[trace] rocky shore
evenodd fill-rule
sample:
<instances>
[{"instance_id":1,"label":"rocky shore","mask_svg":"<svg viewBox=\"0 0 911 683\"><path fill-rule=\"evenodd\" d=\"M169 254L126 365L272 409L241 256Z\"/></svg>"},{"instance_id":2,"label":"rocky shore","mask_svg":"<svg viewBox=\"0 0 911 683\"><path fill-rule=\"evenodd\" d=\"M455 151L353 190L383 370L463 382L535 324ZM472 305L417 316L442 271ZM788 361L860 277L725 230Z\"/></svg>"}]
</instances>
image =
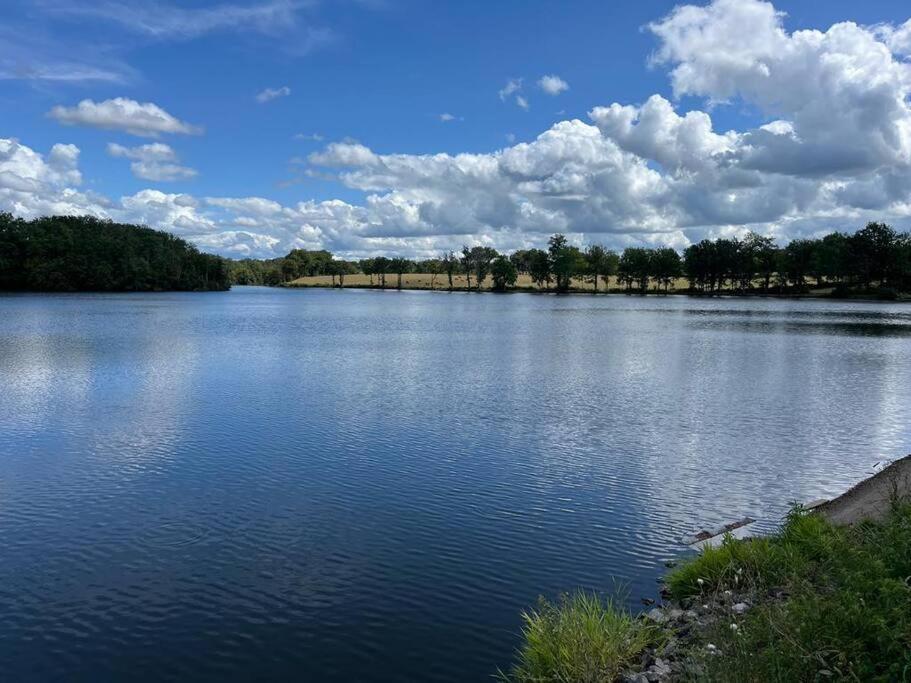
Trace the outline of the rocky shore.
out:
<instances>
[{"instance_id":1,"label":"rocky shore","mask_svg":"<svg viewBox=\"0 0 911 683\"><path fill-rule=\"evenodd\" d=\"M752 610L759 607L772 612L789 599L789 589L785 586L760 588L737 568L721 584L696 578L700 594L675 601L668 585L662 584L660 605L645 597L642 602L650 608L637 618L660 633L643 652L637 664L626 670L620 679L626 683L649 683L702 678L710 658L724 657L726 644L735 642ZM819 501L797 513L818 516L837 526L848 527L862 523L881 522L889 516L897 503L911 499L911 456L906 456L887 465L840 496L829 501ZM841 678L837 669L829 670L823 666L817 670L820 678ZM735 540L728 535L729 543L752 543L752 539ZM673 571L674 563L669 563L669 569Z\"/></svg>"}]
</instances>

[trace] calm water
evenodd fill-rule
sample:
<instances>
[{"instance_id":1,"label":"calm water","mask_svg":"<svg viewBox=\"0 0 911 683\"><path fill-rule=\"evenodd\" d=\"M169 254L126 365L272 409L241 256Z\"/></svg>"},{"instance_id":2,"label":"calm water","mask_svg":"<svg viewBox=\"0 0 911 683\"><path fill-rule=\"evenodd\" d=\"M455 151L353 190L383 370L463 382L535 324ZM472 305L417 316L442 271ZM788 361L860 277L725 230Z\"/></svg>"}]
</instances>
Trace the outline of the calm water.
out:
<instances>
[{"instance_id":1,"label":"calm water","mask_svg":"<svg viewBox=\"0 0 911 683\"><path fill-rule=\"evenodd\" d=\"M911 452L911 306L784 301L329 291L288 291L240 287L227 294L0 296L0 664L4 680L163 680L480 681L511 660L522 610L539 596L573 588L626 589L632 603L654 591L665 560L681 552L680 537L696 528L749 514L773 525L791 502L835 494L865 474L876 461Z\"/></svg>"}]
</instances>

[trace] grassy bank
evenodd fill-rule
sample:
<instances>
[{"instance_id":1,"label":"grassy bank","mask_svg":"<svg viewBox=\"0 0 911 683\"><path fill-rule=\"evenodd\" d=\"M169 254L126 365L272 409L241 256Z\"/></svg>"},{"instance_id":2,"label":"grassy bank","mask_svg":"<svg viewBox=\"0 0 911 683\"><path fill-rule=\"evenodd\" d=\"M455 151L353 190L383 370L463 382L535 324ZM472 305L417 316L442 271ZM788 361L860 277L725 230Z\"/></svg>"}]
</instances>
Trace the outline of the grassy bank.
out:
<instances>
[{"instance_id":1,"label":"grassy bank","mask_svg":"<svg viewBox=\"0 0 911 683\"><path fill-rule=\"evenodd\" d=\"M432 290L445 291L449 289L446 275L433 275L426 273L409 273L402 276L402 289L415 290ZM329 288L338 286L338 278L327 275L302 277L289 282L284 286L305 288L309 287ZM380 288L378 276L371 277L359 273L344 276L344 288ZM679 278L672 281L668 290L651 285L648 290L649 293L691 293L689 282L684 278ZM521 291L540 292L545 290L537 285L527 274L519 274L515 287L510 287L510 291ZM626 288L615 277L599 278L598 292L625 292ZM570 291L575 292L594 293L594 283L588 279L572 278ZM464 275L453 275L453 291L466 291L468 282ZM832 293L833 287L824 287L810 290L803 295L824 296ZM395 275L387 275L386 289L394 291L397 287L397 279ZM491 291L492 281L488 278L481 287L481 291ZM718 294L737 293L732 289L722 289ZM475 291L475 282L472 278L472 291ZM760 294L758 289L751 294ZM757 287L762 286L757 282Z\"/></svg>"},{"instance_id":2,"label":"grassy bank","mask_svg":"<svg viewBox=\"0 0 911 683\"><path fill-rule=\"evenodd\" d=\"M761 282L756 281L752 290L743 292L730 285L715 291L714 295L831 298L862 301L911 301L910 295L889 291L840 291L830 284L819 287L809 287L800 291L791 288L781 291L774 286L768 293L763 291ZM402 276L402 290L420 290L449 291L448 281L445 275L434 275L427 273L410 273ZM339 279L330 275L318 275L298 278L282 285L294 288L339 288ZM344 276L343 288L376 289L382 288L378 277L355 273ZM653 284L646 290L650 294L694 294L686 278L677 278L671 282L668 290ZM531 292L545 292L553 289L540 287L526 274L519 274L516 285L510 287L508 291ZM598 293L628 293L627 289L615 276L599 278ZM590 279L572 278L569 293L594 293L594 284ZM465 275L454 275L452 291L468 291L468 283ZM397 275L387 275L385 290L397 290ZM492 291L492 281L488 278L481 287L481 291ZM473 278L471 291L477 291ZM629 293L640 294L640 290L634 289Z\"/></svg>"},{"instance_id":3,"label":"grassy bank","mask_svg":"<svg viewBox=\"0 0 911 683\"><path fill-rule=\"evenodd\" d=\"M513 669L504 677L517 683L634 680L799 681L824 680L911 681L911 504L896 500L888 514L880 522L862 521L850 526L835 526L820 515L794 510L774 536L737 541L729 538L719 547L709 548L672 571L667 578L668 604L637 619L608 602L569 598L525 615L525 640Z\"/></svg>"},{"instance_id":4,"label":"grassy bank","mask_svg":"<svg viewBox=\"0 0 911 683\"><path fill-rule=\"evenodd\" d=\"M443 275L434 275L426 273L409 273L402 276L402 288L413 290L438 290L445 291L449 289L447 277ZM331 276L314 276L298 278L286 286L297 287L332 287L337 285L338 279ZM380 286L378 276L370 277L360 273L344 276L344 287L367 288ZM526 291L542 291L527 274L519 274L516 284L511 290ZM592 292L595 286L592 282L575 277L572 281L572 291ZM621 289L615 277L599 279L599 291ZM465 291L469 288L465 274L453 275L453 291ZM675 281L671 286L670 291L689 289L688 281L682 278ZM386 289L393 290L397 288L397 275L386 275ZM481 291L489 291L492 287L492 280L488 277L481 287ZM472 279L472 291L476 288L474 277Z\"/></svg>"}]
</instances>

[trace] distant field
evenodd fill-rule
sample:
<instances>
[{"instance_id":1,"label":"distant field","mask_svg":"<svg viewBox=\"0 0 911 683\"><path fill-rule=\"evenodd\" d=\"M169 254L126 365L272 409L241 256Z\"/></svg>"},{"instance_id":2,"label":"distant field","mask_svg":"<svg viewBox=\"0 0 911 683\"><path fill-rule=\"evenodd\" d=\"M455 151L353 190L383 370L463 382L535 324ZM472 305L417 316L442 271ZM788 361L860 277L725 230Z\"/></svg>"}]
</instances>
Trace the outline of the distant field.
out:
<instances>
[{"instance_id":1,"label":"distant field","mask_svg":"<svg viewBox=\"0 0 911 683\"><path fill-rule=\"evenodd\" d=\"M425 290L448 290L448 281L445 275L432 276L426 273L411 273L402 276L402 288ZM314 276L300 278L289 283L292 287L331 287L334 279L330 276ZM346 275L343 283L346 288L371 287L371 277L362 274ZM535 290L539 289L528 275L520 275L516 285L516 289ZM574 279L572 286L576 291L592 291L593 283ZM464 275L453 276L453 289L465 290L467 286L467 281ZM670 291L689 289L688 281L682 278L676 280L672 285ZM397 275L386 275L386 289L396 289ZM609 289L622 288L612 276L609 280ZM493 282L488 276L482 289L489 290ZM379 277L373 276L373 287L379 286ZM599 290L605 289L604 278L599 283ZM650 291L654 290L654 285L650 285ZM472 288L474 288L474 278L472 278Z\"/></svg>"}]
</instances>

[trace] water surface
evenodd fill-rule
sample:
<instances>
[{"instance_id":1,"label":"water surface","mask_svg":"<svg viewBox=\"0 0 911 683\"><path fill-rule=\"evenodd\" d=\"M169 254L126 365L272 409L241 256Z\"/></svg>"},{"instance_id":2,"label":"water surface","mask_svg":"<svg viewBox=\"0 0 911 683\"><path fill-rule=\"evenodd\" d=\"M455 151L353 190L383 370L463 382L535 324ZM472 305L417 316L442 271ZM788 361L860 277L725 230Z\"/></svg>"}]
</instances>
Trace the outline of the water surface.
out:
<instances>
[{"instance_id":1,"label":"water surface","mask_svg":"<svg viewBox=\"0 0 911 683\"><path fill-rule=\"evenodd\" d=\"M665 560L682 552L681 537L695 528L750 514L771 527L793 502L839 493L881 460L911 452L911 307L803 301L508 295L239 288L224 294L26 295L0 297L0 660L5 680L171 680L480 681L509 663L520 626L519 612L537 597L579 587L627 590L631 604L653 593Z\"/></svg>"}]
</instances>

